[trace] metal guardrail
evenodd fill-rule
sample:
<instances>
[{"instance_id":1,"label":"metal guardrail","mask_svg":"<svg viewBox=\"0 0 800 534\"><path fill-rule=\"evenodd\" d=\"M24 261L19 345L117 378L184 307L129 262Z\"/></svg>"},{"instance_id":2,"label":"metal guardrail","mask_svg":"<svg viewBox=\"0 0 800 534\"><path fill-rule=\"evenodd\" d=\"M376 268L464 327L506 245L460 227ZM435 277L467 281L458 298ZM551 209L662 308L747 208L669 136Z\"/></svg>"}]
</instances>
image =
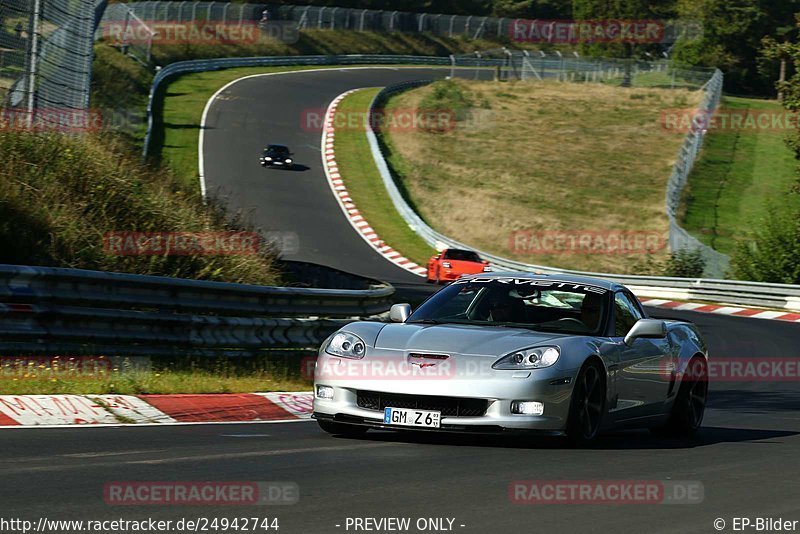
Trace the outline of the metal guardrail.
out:
<instances>
[{"instance_id":1,"label":"metal guardrail","mask_svg":"<svg viewBox=\"0 0 800 534\"><path fill-rule=\"evenodd\" d=\"M0 265L0 350L16 352L123 355L159 355L252 356L265 348L286 347L317 347L327 336L354 318L376 316L390 309L394 288L385 284L362 290L320 289L259 286L57 268Z\"/></svg>"},{"instance_id":2,"label":"metal guardrail","mask_svg":"<svg viewBox=\"0 0 800 534\"><path fill-rule=\"evenodd\" d=\"M604 278L624 284L640 297L663 298L683 300L698 300L748 306L757 306L800 311L800 285L788 285L700 278L694 279L610 274L559 269L540 265L522 263L482 251L475 251L496 266L513 271L578 275ZM381 123L375 120L367 120L367 136L371 151L383 182L395 208L409 227L433 248L445 247L475 249L440 233L431 228L409 205L398 189L382 151L381 144L376 133L369 125ZM391 95L428 84L430 79L389 86L377 94L370 107L370 113L383 106Z\"/></svg>"}]
</instances>

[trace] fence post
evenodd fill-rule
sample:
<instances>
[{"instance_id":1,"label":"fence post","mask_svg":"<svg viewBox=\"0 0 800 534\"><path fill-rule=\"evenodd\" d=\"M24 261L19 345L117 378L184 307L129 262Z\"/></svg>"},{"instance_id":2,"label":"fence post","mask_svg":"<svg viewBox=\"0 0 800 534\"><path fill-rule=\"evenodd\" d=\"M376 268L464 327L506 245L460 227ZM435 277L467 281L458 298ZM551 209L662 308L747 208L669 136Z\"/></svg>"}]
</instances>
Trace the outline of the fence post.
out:
<instances>
[{"instance_id":1,"label":"fence post","mask_svg":"<svg viewBox=\"0 0 800 534\"><path fill-rule=\"evenodd\" d=\"M360 20L360 32L364 32L365 21L365 17L368 10L364 9L362 12Z\"/></svg>"},{"instance_id":2,"label":"fence post","mask_svg":"<svg viewBox=\"0 0 800 534\"><path fill-rule=\"evenodd\" d=\"M29 128L33 128L34 115L36 103L35 95L38 64L39 19L41 14L41 9L40 0L34 0L32 16L29 27L30 55L29 63L28 84L28 100L27 104Z\"/></svg>"},{"instance_id":3,"label":"fence post","mask_svg":"<svg viewBox=\"0 0 800 534\"><path fill-rule=\"evenodd\" d=\"M469 33L471 21L473 17L471 14L469 17L468 15L465 25L465 29L464 34L468 37L469 37Z\"/></svg>"},{"instance_id":4,"label":"fence post","mask_svg":"<svg viewBox=\"0 0 800 534\"><path fill-rule=\"evenodd\" d=\"M454 37L454 21L456 16L454 15L452 15L450 20L449 31L449 37Z\"/></svg>"},{"instance_id":5,"label":"fence post","mask_svg":"<svg viewBox=\"0 0 800 534\"><path fill-rule=\"evenodd\" d=\"M335 31L335 27L336 13L339 8L340 7L333 7L332 11L330 29Z\"/></svg>"},{"instance_id":6,"label":"fence post","mask_svg":"<svg viewBox=\"0 0 800 534\"><path fill-rule=\"evenodd\" d=\"M322 29L323 18L323 14L325 10L325 6L322 6L319 11L318 14L318 20L317 27L318 29Z\"/></svg>"},{"instance_id":7,"label":"fence post","mask_svg":"<svg viewBox=\"0 0 800 534\"><path fill-rule=\"evenodd\" d=\"M418 32L423 34L424 22L426 15L427 14L423 13L418 15L418 20L419 24L418 27Z\"/></svg>"},{"instance_id":8,"label":"fence post","mask_svg":"<svg viewBox=\"0 0 800 534\"><path fill-rule=\"evenodd\" d=\"M397 16L398 12L399 11L393 11L390 20L390 31L393 32L395 31L395 17Z\"/></svg>"}]
</instances>

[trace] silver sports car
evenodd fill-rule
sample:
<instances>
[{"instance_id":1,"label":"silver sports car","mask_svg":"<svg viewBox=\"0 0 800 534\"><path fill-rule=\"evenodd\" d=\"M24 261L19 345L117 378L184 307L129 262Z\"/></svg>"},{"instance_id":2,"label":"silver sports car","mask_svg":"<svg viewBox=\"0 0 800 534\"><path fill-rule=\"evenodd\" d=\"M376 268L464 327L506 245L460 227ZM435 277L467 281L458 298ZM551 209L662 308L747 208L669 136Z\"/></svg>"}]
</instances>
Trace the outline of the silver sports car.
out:
<instances>
[{"instance_id":1,"label":"silver sports car","mask_svg":"<svg viewBox=\"0 0 800 534\"><path fill-rule=\"evenodd\" d=\"M356 434L375 429L475 432L531 431L566 436L577 445L589 444L606 428L636 426L674 435L692 436L702 422L708 389L708 353L698 329L691 323L649 319L637 298L623 285L598 279L571 276L499 273L462 277L431 297L412 313L408 304L396 304L390 312L391 322L353 322L328 338L320 349L315 372L314 416L323 430L338 434Z\"/></svg>"}]
</instances>

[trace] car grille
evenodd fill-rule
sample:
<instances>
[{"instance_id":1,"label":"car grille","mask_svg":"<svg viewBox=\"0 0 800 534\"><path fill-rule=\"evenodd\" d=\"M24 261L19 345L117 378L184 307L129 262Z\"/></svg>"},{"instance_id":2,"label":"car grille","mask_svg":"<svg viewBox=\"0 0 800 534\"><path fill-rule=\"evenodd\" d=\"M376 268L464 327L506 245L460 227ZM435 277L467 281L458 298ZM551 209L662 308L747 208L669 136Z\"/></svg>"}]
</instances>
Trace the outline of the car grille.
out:
<instances>
[{"instance_id":1,"label":"car grille","mask_svg":"<svg viewBox=\"0 0 800 534\"><path fill-rule=\"evenodd\" d=\"M361 408L378 411L382 411L387 407L440 411L443 416L456 417L477 417L485 415L489 402L483 399L431 396L408 395L367 391L357 391L357 405Z\"/></svg>"}]
</instances>

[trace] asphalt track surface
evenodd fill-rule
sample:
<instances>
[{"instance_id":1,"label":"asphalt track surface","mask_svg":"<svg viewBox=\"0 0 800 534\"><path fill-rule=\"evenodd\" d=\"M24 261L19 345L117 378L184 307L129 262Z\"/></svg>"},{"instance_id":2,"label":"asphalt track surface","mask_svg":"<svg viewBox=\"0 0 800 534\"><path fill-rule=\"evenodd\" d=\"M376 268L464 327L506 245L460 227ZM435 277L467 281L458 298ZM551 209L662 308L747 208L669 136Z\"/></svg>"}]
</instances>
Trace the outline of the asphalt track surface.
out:
<instances>
[{"instance_id":1,"label":"asphalt track surface","mask_svg":"<svg viewBox=\"0 0 800 534\"><path fill-rule=\"evenodd\" d=\"M280 518L280 534L344 532L347 517L368 517L455 518L455 532L717 532L712 523L722 517L731 532L733 517L800 519L800 483L797 478L800 447L800 385L796 382L713 382L703 427L694 442L654 438L644 431L626 431L603 436L594 450L566 449L562 440L418 435L370 431L364 438L352 439L328 436L312 422L268 424L59 429L17 429L0 432L0 499L3 518L50 519L166 519L251 516ZM230 205L249 210L262 228L298 232L302 246L294 259L311 260L398 283L415 284L419 281L375 255L348 226L322 175L318 133L300 132L297 116L303 108L325 108L334 97L350 88L383 85L404 79L429 77L431 72L375 69L257 78L233 86L211 110L205 172L211 186L227 188ZM282 507L124 507L107 505L103 499L103 485L113 481L205 481L295 481L300 487L300 503ZM519 505L509 502L508 487L514 480L690 480L703 482L705 496L702 505ZM713 357L782 358L800 356L799 324L651 309L652 315L692 320L700 326ZM291 145L308 172L263 171L255 160L262 145L280 140Z\"/></svg>"}]
</instances>

